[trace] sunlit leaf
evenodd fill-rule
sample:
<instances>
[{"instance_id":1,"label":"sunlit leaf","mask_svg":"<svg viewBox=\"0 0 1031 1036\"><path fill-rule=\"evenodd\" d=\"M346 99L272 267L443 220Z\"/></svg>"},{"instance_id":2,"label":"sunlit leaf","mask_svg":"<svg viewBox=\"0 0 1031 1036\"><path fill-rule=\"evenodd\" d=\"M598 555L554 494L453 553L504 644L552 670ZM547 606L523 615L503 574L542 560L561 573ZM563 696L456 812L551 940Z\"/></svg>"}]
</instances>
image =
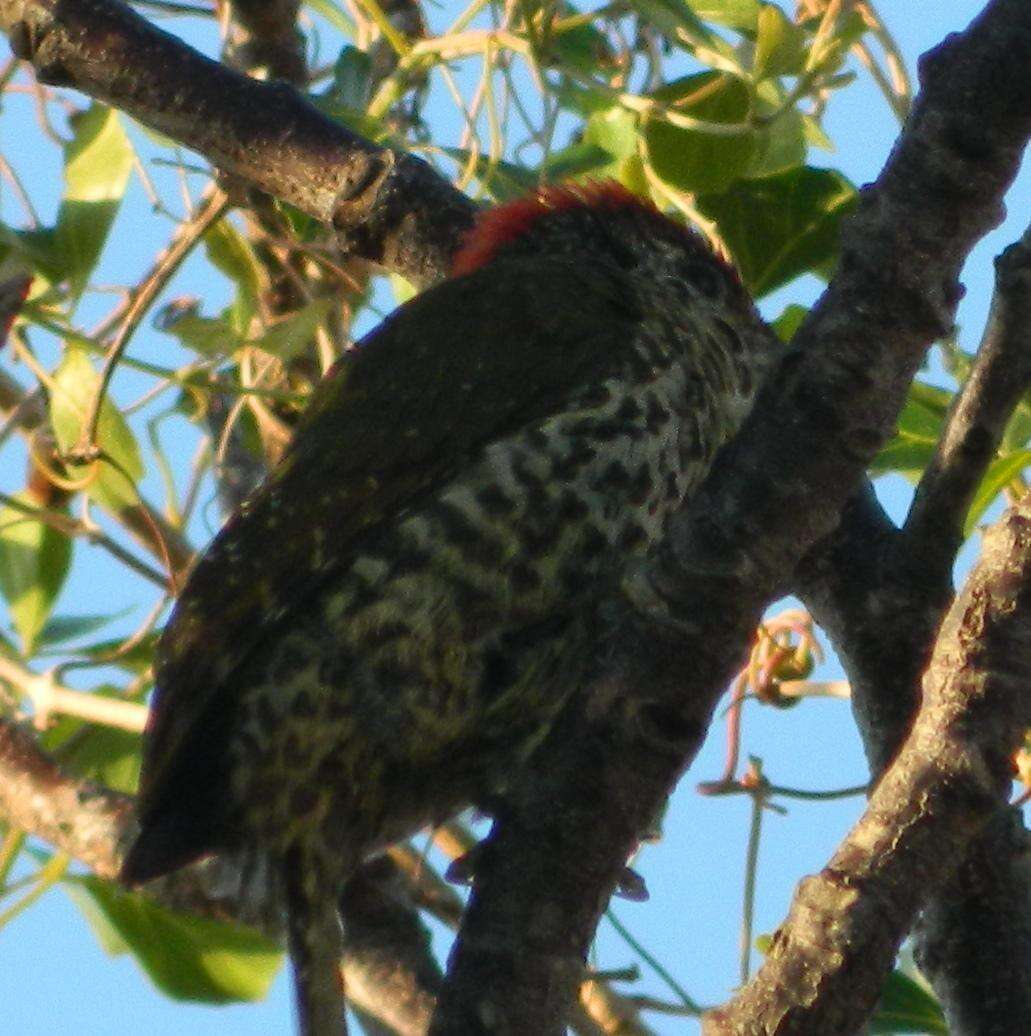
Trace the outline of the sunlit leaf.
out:
<instances>
[{"instance_id":1,"label":"sunlit leaf","mask_svg":"<svg viewBox=\"0 0 1031 1036\"><path fill-rule=\"evenodd\" d=\"M1004 448L1008 451L1021 448L1031 443L1031 397L1025 396L1015 409L1007 425L1002 440Z\"/></svg>"},{"instance_id":2,"label":"sunlit leaf","mask_svg":"<svg viewBox=\"0 0 1031 1036\"><path fill-rule=\"evenodd\" d=\"M742 32L751 33L756 32L758 19L763 6L758 0L683 0L684 4L691 9L696 16L704 21L719 24Z\"/></svg>"},{"instance_id":3,"label":"sunlit leaf","mask_svg":"<svg viewBox=\"0 0 1031 1036\"><path fill-rule=\"evenodd\" d=\"M616 106L604 111L595 113L588 120L584 133L584 142L588 145L595 145L611 156L620 159L636 154L638 141L638 117L624 108Z\"/></svg>"},{"instance_id":4,"label":"sunlit leaf","mask_svg":"<svg viewBox=\"0 0 1031 1036\"><path fill-rule=\"evenodd\" d=\"M727 189L746 169L756 147L755 132L747 129L726 136L673 125L655 115L645 122L644 133L649 159L656 174L673 187L686 192L718 192ZM738 126L747 119L751 106L751 95L745 83L735 76L714 72L706 72L681 79L655 92L654 98L680 114L708 122Z\"/></svg>"},{"instance_id":5,"label":"sunlit leaf","mask_svg":"<svg viewBox=\"0 0 1031 1036\"><path fill-rule=\"evenodd\" d=\"M81 290L97 261L125 191L132 166L133 151L116 111L95 102L89 109L75 120L75 134L65 152L65 191L58 215L53 243L65 277L70 278L76 293Z\"/></svg>"},{"instance_id":6,"label":"sunlit leaf","mask_svg":"<svg viewBox=\"0 0 1031 1036\"><path fill-rule=\"evenodd\" d=\"M89 922L104 950L114 956L128 951L160 990L174 999L219 1003L259 1000L265 996L284 959L280 948L255 931L241 926L176 913L159 906L143 896L122 891L115 884L90 876L64 879L64 887Z\"/></svg>"},{"instance_id":7,"label":"sunlit leaf","mask_svg":"<svg viewBox=\"0 0 1031 1036\"><path fill-rule=\"evenodd\" d=\"M808 51L806 35L803 29L787 18L781 9L772 5L764 5L759 11L757 21L757 35L753 71L757 79L787 75L798 75L804 68Z\"/></svg>"},{"instance_id":8,"label":"sunlit leaf","mask_svg":"<svg viewBox=\"0 0 1031 1036\"><path fill-rule=\"evenodd\" d=\"M691 6L684 0L629 0L629 6L640 14L645 21L667 35L672 36L681 28L693 35L708 39L711 35L700 18L691 10Z\"/></svg>"},{"instance_id":9,"label":"sunlit leaf","mask_svg":"<svg viewBox=\"0 0 1031 1036\"><path fill-rule=\"evenodd\" d=\"M726 193L701 196L698 200L700 211L717 221L722 238L727 244L746 284L756 296L764 295L806 271L825 276L833 266L837 253L841 220L856 204L855 188L840 174L831 170L801 167L773 177L738 182Z\"/></svg>"},{"instance_id":10,"label":"sunlit leaf","mask_svg":"<svg viewBox=\"0 0 1031 1036\"><path fill-rule=\"evenodd\" d=\"M75 718L63 717L41 739L45 750L52 752L60 746L62 767L69 773L77 777L93 780L109 788L130 794L137 790L140 767L141 734L119 728L85 722ZM104 686L90 692L82 692L84 697L93 696L124 700L114 687Z\"/></svg>"},{"instance_id":11,"label":"sunlit leaf","mask_svg":"<svg viewBox=\"0 0 1031 1036\"><path fill-rule=\"evenodd\" d=\"M875 1034L896 1033L917 1033L932 1036L948 1036L948 1030L942 1010L936 999L921 986L902 972L895 969L889 977L883 989L881 1001L876 1012L868 1024L868 1031Z\"/></svg>"},{"instance_id":12,"label":"sunlit leaf","mask_svg":"<svg viewBox=\"0 0 1031 1036\"><path fill-rule=\"evenodd\" d=\"M583 141L550 154L542 165L541 170L546 181L555 182L587 176L603 177L610 174L613 164L613 156L601 147L593 143Z\"/></svg>"},{"instance_id":13,"label":"sunlit leaf","mask_svg":"<svg viewBox=\"0 0 1031 1036\"><path fill-rule=\"evenodd\" d=\"M0 510L0 591L7 602L11 621L20 638L23 653L28 656L34 652L38 638L65 580L71 560L72 544L70 538L10 505ZM39 506L28 492L19 492L13 497L30 506Z\"/></svg>"},{"instance_id":14,"label":"sunlit leaf","mask_svg":"<svg viewBox=\"0 0 1031 1036\"><path fill-rule=\"evenodd\" d=\"M192 313L188 313L172 321L167 322L163 329L172 334L185 346L205 356L221 356L229 354L242 343L243 339L225 319L203 317Z\"/></svg>"},{"instance_id":15,"label":"sunlit leaf","mask_svg":"<svg viewBox=\"0 0 1031 1036\"><path fill-rule=\"evenodd\" d=\"M334 305L334 300L327 298L320 298L312 301L277 322L256 339L249 343L255 345L285 361L293 358L310 346L317 328L325 319Z\"/></svg>"},{"instance_id":16,"label":"sunlit leaf","mask_svg":"<svg viewBox=\"0 0 1031 1036\"><path fill-rule=\"evenodd\" d=\"M952 395L949 391L917 381L910 386L906 401L899 416L895 434L874 460L871 466L871 474L876 475L894 472L902 475L912 482L916 482L935 453Z\"/></svg>"},{"instance_id":17,"label":"sunlit leaf","mask_svg":"<svg viewBox=\"0 0 1031 1036\"><path fill-rule=\"evenodd\" d=\"M803 115L803 124L805 139L808 145L831 153L836 150L834 143L814 116Z\"/></svg>"},{"instance_id":18,"label":"sunlit leaf","mask_svg":"<svg viewBox=\"0 0 1031 1036\"><path fill-rule=\"evenodd\" d=\"M809 312L808 308L802 305L792 303L787 305L780 315L770 325L783 342L790 341Z\"/></svg>"},{"instance_id":19,"label":"sunlit leaf","mask_svg":"<svg viewBox=\"0 0 1031 1036\"><path fill-rule=\"evenodd\" d=\"M246 334L251 317L256 312L263 278L261 268L251 244L228 219L222 219L208 229L204 236L205 251L214 266L233 281L237 290L233 313L235 330L239 334Z\"/></svg>"},{"instance_id":20,"label":"sunlit leaf","mask_svg":"<svg viewBox=\"0 0 1031 1036\"><path fill-rule=\"evenodd\" d=\"M406 278L396 273L389 274L389 280L394 297L395 305L400 306L412 299L418 293L415 285Z\"/></svg>"},{"instance_id":21,"label":"sunlit leaf","mask_svg":"<svg viewBox=\"0 0 1031 1036\"><path fill-rule=\"evenodd\" d=\"M551 33L548 38L551 52L558 59L560 64L590 74L596 71L599 67L611 63L613 56L611 48L604 34L589 23L580 23ZM576 8L566 3L563 8L565 14L577 14Z\"/></svg>"},{"instance_id":22,"label":"sunlit leaf","mask_svg":"<svg viewBox=\"0 0 1031 1036\"><path fill-rule=\"evenodd\" d=\"M101 505L115 512L137 503L139 498L135 487L144 470L137 443L126 421L108 397L101 408L96 438L105 458L97 462L95 475L85 487L86 492ZM66 451L77 445L93 404L99 377L84 349L74 345L67 345L63 358L54 375L50 403L51 423L60 448ZM79 465L68 468L72 478L87 478L87 467Z\"/></svg>"},{"instance_id":23,"label":"sunlit leaf","mask_svg":"<svg viewBox=\"0 0 1031 1036\"><path fill-rule=\"evenodd\" d=\"M1004 489L1018 477L1027 473L1031 466L1031 450L1024 449L997 459L991 463L972 501L965 523L965 535L969 536L975 529L989 507Z\"/></svg>"},{"instance_id":24,"label":"sunlit leaf","mask_svg":"<svg viewBox=\"0 0 1031 1036\"><path fill-rule=\"evenodd\" d=\"M755 150L747 167L742 173L742 178L755 179L769 177L801 166L805 159L807 151L807 142L803 116L794 108L781 113L771 122L758 128L754 136Z\"/></svg>"}]
</instances>

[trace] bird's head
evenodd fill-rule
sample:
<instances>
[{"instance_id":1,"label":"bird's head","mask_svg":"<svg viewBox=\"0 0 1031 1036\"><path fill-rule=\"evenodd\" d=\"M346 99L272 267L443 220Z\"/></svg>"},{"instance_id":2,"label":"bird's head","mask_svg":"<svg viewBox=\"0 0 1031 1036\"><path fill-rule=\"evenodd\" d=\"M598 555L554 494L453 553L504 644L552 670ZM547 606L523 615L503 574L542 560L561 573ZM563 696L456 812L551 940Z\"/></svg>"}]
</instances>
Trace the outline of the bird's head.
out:
<instances>
[{"instance_id":1,"label":"bird's head","mask_svg":"<svg viewBox=\"0 0 1031 1036\"><path fill-rule=\"evenodd\" d=\"M710 298L745 296L735 269L715 254L697 233L659 211L653 204L612 179L542 187L524 197L483 212L456 253L451 276L462 276L498 260L546 255L551 258L566 256L574 263L586 257L614 264L625 272L642 275L658 287L682 291L685 286Z\"/></svg>"}]
</instances>

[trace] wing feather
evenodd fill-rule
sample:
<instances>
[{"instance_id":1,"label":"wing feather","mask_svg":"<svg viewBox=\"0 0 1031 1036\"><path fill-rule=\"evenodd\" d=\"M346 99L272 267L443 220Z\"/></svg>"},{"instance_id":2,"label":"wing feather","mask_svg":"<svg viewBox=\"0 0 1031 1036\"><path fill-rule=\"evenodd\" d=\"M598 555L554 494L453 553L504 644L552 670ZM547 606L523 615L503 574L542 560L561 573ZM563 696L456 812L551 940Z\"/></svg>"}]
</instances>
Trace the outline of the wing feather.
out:
<instances>
[{"instance_id":1,"label":"wing feather","mask_svg":"<svg viewBox=\"0 0 1031 1036\"><path fill-rule=\"evenodd\" d=\"M227 723L211 723L212 708L231 705L237 690L232 676L272 627L302 605L318 585L348 563L364 533L409 507L454 476L487 444L556 412L582 386L604 379L627 358L640 316L619 272L607 266L539 259L503 262L437 286L398 310L347 356L317 390L282 463L219 534L193 572L164 633L158 652L157 689L146 743L140 802L144 823L150 809L176 795L175 778L225 747L211 742L230 736Z\"/></svg>"}]
</instances>

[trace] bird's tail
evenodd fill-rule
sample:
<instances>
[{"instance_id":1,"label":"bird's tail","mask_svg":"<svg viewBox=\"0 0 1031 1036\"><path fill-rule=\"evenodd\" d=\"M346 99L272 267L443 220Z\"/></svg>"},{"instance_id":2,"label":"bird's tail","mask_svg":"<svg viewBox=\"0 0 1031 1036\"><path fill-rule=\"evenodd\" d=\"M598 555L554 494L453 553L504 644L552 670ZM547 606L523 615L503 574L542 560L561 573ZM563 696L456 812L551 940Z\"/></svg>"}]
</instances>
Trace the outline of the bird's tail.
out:
<instances>
[{"instance_id":1,"label":"bird's tail","mask_svg":"<svg viewBox=\"0 0 1031 1036\"><path fill-rule=\"evenodd\" d=\"M343 979L341 969L343 940L338 908L338 883L331 880L314 856L297 845L285 858L283 871L288 915L289 946L293 965L300 1036L347 1036Z\"/></svg>"}]
</instances>

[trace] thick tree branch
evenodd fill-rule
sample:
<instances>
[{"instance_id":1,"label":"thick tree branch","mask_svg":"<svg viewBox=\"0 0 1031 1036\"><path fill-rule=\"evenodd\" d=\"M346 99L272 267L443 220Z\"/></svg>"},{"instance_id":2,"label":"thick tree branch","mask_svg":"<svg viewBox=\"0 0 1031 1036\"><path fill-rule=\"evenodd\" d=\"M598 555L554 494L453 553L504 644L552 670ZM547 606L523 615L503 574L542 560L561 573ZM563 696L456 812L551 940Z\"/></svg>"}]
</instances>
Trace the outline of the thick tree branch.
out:
<instances>
[{"instance_id":1,"label":"thick tree branch","mask_svg":"<svg viewBox=\"0 0 1031 1036\"><path fill-rule=\"evenodd\" d=\"M926 346L950 326L959 292L958 270L974 242L1001 218L1002 196L1014 176L1031 128L1031 9L1019 0L995 0L965 33L950 38L922 62L923 91L888 163L846 231L839 273L799 333L738 440L718 457L713 476L674 524L659 557L602 612L596 629L583 631L584 655L594 654L574 709L536 756L530 774L492 831L433 1029L434 1033L488 1032L488 1019L520 1019L514 1032L560 1033L562 1016L602 907L626 855L697 748L721 690L732 674L764 605L786 585L803 554L830 532L873 455L887 438ZM934 855L933 839L918 846Z\"/></svg>"},{"instance_id":2,"label":"thick tree branch","mask_svg":"<svg viewBox=\"0 0 1031 1036\"><path fill-rule=\"evenodd\" d=\"M982 1036L986 1034L1006 1034L1031 1030L1031 839L1019 811L1000 807L979 837L974 840L959 867L937 891L924 908L914 930L914 953L919 966L942 1003L952 1036Z\"/></svg>"},{"instance_id":3,"label":"thick tree branch","mask_svg":"<svg viewBox=\"0 0 1031 1036\"><path fill-rule=\"evenodd\" d=\"M1012 768L1009 760L1031 719L1031 494L1005 515L986 537L982 557L946 618L923 683L923 703L909 738L873 794L866 811L819 876L805 879L758 975L730 1004L708 1016L706 1034L856 1032L877 1000L886 973L924 898L961 862L972 836L981 830L1008 796ZM1009 1021L1023 1029L1020 1018Z\"/></svg>"},{"instance_id":4,"label":"thick tree branch","mask_svg":"<svg viewBox=\"0 0 1031 1036\"><path fill-rule=\"evenodd\" d=\"M230 172L338 228L356 254L399 272L415 283L427 283L444 276L457 238L471 223L474 205L419 158L373 145L318 111L288 84L254 80L202 55L114 0L0 0L0 27L9 33L14 52L33 63L42 82L71 86L131 114L145 124L199 152L221 169Z\"/></svg>"}]
</instances>

